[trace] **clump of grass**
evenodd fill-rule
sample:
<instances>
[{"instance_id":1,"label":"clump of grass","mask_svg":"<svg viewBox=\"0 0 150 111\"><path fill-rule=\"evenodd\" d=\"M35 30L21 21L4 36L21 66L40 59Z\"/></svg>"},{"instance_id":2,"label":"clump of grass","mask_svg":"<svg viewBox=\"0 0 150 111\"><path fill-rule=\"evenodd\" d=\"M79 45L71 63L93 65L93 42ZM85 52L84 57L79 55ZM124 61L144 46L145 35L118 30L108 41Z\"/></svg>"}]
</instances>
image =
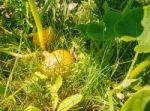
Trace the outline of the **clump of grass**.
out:
<instances>
[{"instance_id":1,"label":"clump of grass","mask_svg":"<svg viewBox=\"0 0 150 111\"><path fill-rule=\"evenodd\" d=\"M80 3L78 8L77 11L74 16L73 16L75 21L77 22L75 23L87 23L91 21L97 21L98 20L98 16L96 14L96 8L97 10L95 2L93 0L90 2L86 1L82 1L81 5Z\"/></svg>"}]
</instances>

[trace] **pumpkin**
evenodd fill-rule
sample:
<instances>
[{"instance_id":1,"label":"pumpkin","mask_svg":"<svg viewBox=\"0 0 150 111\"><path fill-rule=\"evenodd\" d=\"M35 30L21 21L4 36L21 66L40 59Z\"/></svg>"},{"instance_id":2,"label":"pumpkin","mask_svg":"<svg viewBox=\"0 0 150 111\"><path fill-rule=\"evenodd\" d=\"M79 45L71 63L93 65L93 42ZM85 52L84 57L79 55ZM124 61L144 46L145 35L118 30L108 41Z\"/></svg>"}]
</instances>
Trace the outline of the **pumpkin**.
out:
<instances>
[{"instance_id":1,"label":"pumpkin","mask_svg":"<svg viewBox=\"0 0 150 111\"><path fill-rule=\"evenodd\" d=\"M61 74L69 70L69 65L73 62L73 58L71 54L67 51L62 49L63 50L56 50L51 53L50 53L47 51L43 51L44 59L42 66L43 64L43 68L44 72L49 72L49 73L51 72L59 74Z\"/></svg>"},{"instance_id":2,"label":"pumpkin","mask_svg":"<svg viewBox=\"0 0 150 111\"><path fill-rule=\"evenodd\" d=\"M49 27L43 30L43 34L44 44L48 44L47 43L52 41L53 40L55 36L54 32L51 27ZM38 32L29 34L29 38L32 38L32 41L35 45L40 46L39 38L37 33Z\"/></svg>"}]
</instances>

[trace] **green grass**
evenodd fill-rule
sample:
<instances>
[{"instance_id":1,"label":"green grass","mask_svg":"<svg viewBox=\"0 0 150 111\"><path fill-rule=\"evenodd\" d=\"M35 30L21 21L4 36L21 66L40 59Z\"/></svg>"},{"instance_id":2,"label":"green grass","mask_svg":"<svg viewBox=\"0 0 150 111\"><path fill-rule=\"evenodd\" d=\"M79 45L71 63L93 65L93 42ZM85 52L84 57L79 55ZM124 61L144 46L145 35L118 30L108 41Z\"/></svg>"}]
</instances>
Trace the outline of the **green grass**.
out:
<instances>
[{"instance_id":1,"label":"green grass","mask_svg":"<svg viewBox=\"0 0 150 111\"><path fill-rule=\"evenodd\" d=\"M43 27L45 28L49 26L52 26L56 33L56 40L49 44L48 51L51 52L57 49L65 49L70 51L75 58L74 62L70 66L70 70L69 74L63 77L63 84L60 90L59 89L60 102L65 98L69 96L78 93L82 93L83 97L82 101L78 105L74 106L71 110L82 111L88 111L92 110L105 111L109 109L109 105L107 97L108 95L108 91L118 83L119 83L124 79L129 68L134 55L134 51L130 48L136 44L129 44L117 42L99 42L90 40L86 38L80 33L75 29L76 24L81 23L87 23L91 21L99 21L101 18L103 13L97 5L92 2L89 6L89 2L85 1L79 4L78 8L68 13L63 7L68 4L62 2L59 9L56 4L50 2L50 6L47 10L43 8L45 12L42 11L41 17ZM7 7L2 8L0 19L0 84L5 90L3 94L0 94L0 110L5 111L5 110L12 111L22 111L30 105L32 105L39 108L43 111L52 110L51 97L50 92L46 89L45 84L53 82L53 78L49 78L49 80L39 80L38 82L32 83L36 71L41 71L41 63L43 58L41 54L40 48L34 45L31 40L27 39L27 35L32 32L36 32L35 23L30 10L29 6L25 0L11 1L8 0ZM119 100L115 95L114 100L115 109L119 110L121 108L122 104L125 100ZM7 52L12 52L17 53L21 55L27 55L35 53L35 54L30 56L21 58L18 56ZM41 0L37 2L37 6L41 9L44 4ZM115 9L122 10L121 5ZM115 2L112 8L116 7ZM0 2L1 6L3 3L1 0ZM140 58L144 57L140 54ZM81 10L85 8L86 10ZM114 3L110 3L111 5ZM146 70L148 73L150 72Z\"/></svg>"}]
</instances>

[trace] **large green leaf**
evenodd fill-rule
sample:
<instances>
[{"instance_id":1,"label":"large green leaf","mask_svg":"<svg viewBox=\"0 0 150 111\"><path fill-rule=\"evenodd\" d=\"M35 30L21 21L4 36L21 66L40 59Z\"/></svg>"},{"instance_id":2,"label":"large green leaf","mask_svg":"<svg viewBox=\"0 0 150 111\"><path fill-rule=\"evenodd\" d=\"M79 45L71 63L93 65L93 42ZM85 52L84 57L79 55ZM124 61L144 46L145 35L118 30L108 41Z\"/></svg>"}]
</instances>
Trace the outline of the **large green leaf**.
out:
<instances>
[{"instance_id":1,"label":"large green leaf","mask_svg":"<svg viewBox=\"0 0 150 111\"><path fill-rule=\"evenodd\" d=\"M90 23L86 25L82 24L78 25L77 28L87 37L93 40L103 41L106 40L114 40L114 37L115 39L117 33L115 32L115 28L114 28L117 22L121 16L121 14L117 12L110 10L109 10L104 14L102 22L101 20L100 23L94 22L95 23Z\"/></svg>"},{"instance_id":2,"label":"large green leaf","mask_svg":"<svg viewBox=\"0 0 150 111\"><path fill-rule=\"evenodd\" d=\"M109 10L104 14L103 19L104 20L99 23L90 23L86 25L82 25L82 29L80 26L80 29L86 36L87 37L93 40L97 40L101 41L106 40L113 40L114 38L119 36L121 41L122 40L127 42L129 41L133 41L137 40L138 41L138 45L136 46L134 50L139 53L146 53L150 52L150 29L150 5L148 6L146 6L132 9L121 15L120 13Z\"/></svg>"},{"instance_id":3,"label":"large green leaf","mask_svg":"<svg viewBox=\"0 0 150 111\"><path fill-rule=\"evenodd\" d=\"M86 31L87 28L87 24L79 24L75 26L77 27L76 28L82 33L86 36L87 36Z\"/></svg>"},{"instance_id":4,"label":"large green leaf","mask_svg":"<svg viewBox=\"0 0 150 111\"><path fill-rule=\"evenodd\" d=\"M121 110L122 111L150 111L149 108L150 110L149 102L150 104L150 86L146 86L148 87L145 87L134 94L126 101Z\"/></svg>"},{"instance_id":5,"label":"large green leaf","mask_svg":"<svg viewBox=\"0 0 150 111\"><path fill-rule=\"evenodd\" d=\"M138 44L135 48L135 51L140 53L144 52L145 53L150 52L150 6L146 6L142 9L144 9L144 14L142 22L141 22L144 28L144 31L143 32L138 39Z\"/></svg>"},{"instance_id":6,"label":"large green leaf","mask_svg":"<svg viewBox=\"0 0 150 111\"><path fill-rule=\"evenodd\" d=\"M124 14L118 23L115 28L117 29L115 30L119 33L117 34L122 37L123 36L136 37L140 36L140 35L143 31L143 27L141 23L141 22L143 18L143 9L141 8L138 8L130 10L128 12Z\"/></svg>"},{"instance_id":7,"label":"large green leaf","mask_svg":"<svg viewBox=\"0 0 150 111\"><path fill-rule=\"evenodd\" d=\"M104 40L104 30L105 26L104 28L104 23L100 22L102 23L89 23L87 26L86 31L87 37L93 40Z\"/></svg>"},{"instance_id":8,"label":"large green leaf","mask_svg":"<svg viewBox=\"0 0 150 111\"><path fill-rule=\"evenodd\" d=\"M105 29L104 36L105 40L110 40L114 39L117 35L117 33L115 29L115 27L118 22L118 21L121 17L121 13L110 10L106 12L103 17L103 20L105 24Z\"/></svg>"},{"instance_id":9,"label":"large green leaf","mask_svg":"<svg viewBox=\"0 0 150 111\"><path fill-rule=\"evenodd\" d=\"M72 107L80 102L82 98L82 95L80 94L76 94L74 95L73 95L69 97L68 97L61 102L59 106L57 111L67 111Z\"/></svg>"},{"instance_id":10,"label":"large green leaf","mask_svg":"<svg viewBox=\"0 0 150 111\"><path fill-rule=\"evenodd\" d=\"M150 52L150 29L149 31L150 27L150 5L148 6L146 6L133 9L124 14L120 20L117 24L115 28L116 31L121 38L123 37L125 41L127 37L127 40L130 36L130 40L135 40L135 38L138 42L138 45L136 46L134 50L139 53L145 53ZM134 39L131 39L132 38Z\"/></svg>"},{"instance_id":11,"label":"large green leaf","mask_svg":"<svg viewBox=\"0 0 150 111\"><path fill-rule=\"evenodd\" d=\"M81 24L77 25L77 27L76 28L82 32L85 36L93 40L103 41L107 40L111 40L115 38L117 33L115 32L115 28L114 28L116 24L120 18L121 17L121 13L113 11L108 8L108 9L105 10L105 13L103 17L103 21L102 19L99 23L95 22L90 23L86 24Z\"/></svg>"}]
</instances>

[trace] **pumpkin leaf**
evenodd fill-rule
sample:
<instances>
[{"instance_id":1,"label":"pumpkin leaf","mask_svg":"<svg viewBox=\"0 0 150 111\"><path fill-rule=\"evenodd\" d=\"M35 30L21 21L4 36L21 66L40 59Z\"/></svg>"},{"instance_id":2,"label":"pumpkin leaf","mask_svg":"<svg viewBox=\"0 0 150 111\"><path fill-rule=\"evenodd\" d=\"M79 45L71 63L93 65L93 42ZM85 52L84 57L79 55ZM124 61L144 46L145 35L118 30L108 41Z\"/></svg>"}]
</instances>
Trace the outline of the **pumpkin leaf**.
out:
<instances>
[{"instance_id":1,"label":"pumpkin leaf","mask_svg":"<svg viewBox=\"0 0 150 111\"><path fill-rule=\"evenodd\" d=\"M129 42L132 41L137 41L137 38L134 38L130 36L122 36L122 37L118 39L121 41Z\"/></svg>"},{"instance_id":2,"label":"pumpkin leaf","mask_svg":"<svg viewBox=\"0 0 150 111\"><path fill-rule=\"evenodd\" d=\"M150 5L148 6L143 7L144 13L143 19L141 23L144 28L144 31L143 32L138 39L138 44L135 48L135 51L139 53L146 53L150 52L150 35L149 37L150 33L150 29L149 31L150 27Z\"/></svg>"},{"instance_id":3,"label":"pumpkin leaf","mask_svg":"<svg viewBox=\"0 0 150 111\"><path fill-rule=\"evenodd\" d=\"M150 4L149 6L145 6L137 8L130 10L124 14L120 20L117 24L115 28L118 34L122 39L123 36L125 41L130 37L130 41L135 40L139 41L138 42L138 45L136 46L134 50L139 53L146 53L150 52L150 38L149 34L150 36L150 30L149 32L150 26ZM125 38L127 37L128 37L126 40ZM132 38L134 39L131 39Z\"/></svg>"},{"instance_id":4,"label":"pumpkin leaf","mask_svg":"<svg viewBox=\"0 0 150 111\"><path fill-rule=\"evenodd\" d=\"M114 40L114 37L115 39L117 33L115 32L115 28L114 28L117 22L121 16L121 14L119 13L108 9L104 15L103 18L103 20L98 23L97 22L93 22L85 25L86 24L81 24L77 26L77 30L78 28L86 37L91 39L94 40L102 41L109 40Z\"/></svg>"},{"instance_id":5,"label":"pumpkin leaf","mask_svg":"<svg viewBox=\"0 0 150 111\"><path fill-rule=\"evenodd\" d=\"M123 15L122 16L120 20L117 24L116 27L115 26L117 32L120 37L128 36L129 37L133 37L137 38L143 31L143 27L141 23L141 22L143 18L143 9L141 8L137 8L130 10L126 13Z\"/></svg>"},{"instance_id":6,"label":"pumpkin leaf","mask_svg":"<svg viewBox=\"0 0 150 111\"><path fill-rule=\"evenodd\" d=\"M38 108L33 106L29 106L23 111L42 111Z\"/></svg>"},{"instance_id":7,"label":"pumpkin leaf","mask_svg":"<svg viewBox=\"0 0 150 111\"><path fill-rule=\"evenodd\" d=\"M104 28L104 23L100 22L102 23L98 23L94 22L93 23L89 23L87 26L86 33L88 38L93 39L91 40L96 40L103 41L104 39L104 30L105 26Z\"/></svg>"},{"instance_id":8,"label":"pumpkin leaf","mask_svg":"<svg viewBox=\"0 0 150 111\"><path fill-rule=\"evenodd\" d=\"M131 96L130 97L125 103L121 109L121 111L149 111L150 107L149 103L150 105L150 86L147 86L143 88L142 89L135 93Z\"/></svg>"},{"instance_id":9,"label":"pumpkin leaf","mask_svg":"<svg viewBox=\"0 0 150 111\"><path fill-rule=\"evenodd\" d=\"M117 35L117 33L115 29L115 25L119 22L118 21L121 17L121 13L110 10L108 12L107 10L103 17L103 22L104 20L106 31L105 29L104 36L105 40L110 40L114 39Z\"/></svg>"},{"instance_id":10,"label":"pumpkin leaf","mask_svg":"<svg viewBox=\"0 0 150 111\"><path fill-rule=\"evenodd\" d=\"M150 4L149 6L145 6L137 8L132 9L123 14L114 11L108 10L107 10L103 17L103 21L102 21L99 23L88 23L90 24L79 26L81 27L77 29L79 29L89 38L93 40L97 40L101 41L106 40L113 40L114 38L119 36L120 38L120 40L128 42L129 41L138 41L138 45L136 46L134 50L139 53L146 53L150 52L150 31L149 32L150 26Z\"/></svg>"},{"instance_id":11,"label":"pumpkin leaf","mask_svg":"<svg viewBox=\"0 0 150 111\"><path fill-rule=\"evenodd\" d=\"M59 106L57 111L67 111L72 107L80 102L82 98L82 95L80 94L76 94L74 95L73 95L69 97L68 97L61 102Z\"/></svg>"},{"instance_id":12,"label":"pumpkin leaf","mask_svg":"<svg viewBox=\"0 0 150 111\"><path fill-rule=\"evenodd\" d=\"M87 26L87 24L79 24L77 25L76 26L77 31L78 30L86 36L87 36L86 32Z\"/></svg>"}]
</instances>

